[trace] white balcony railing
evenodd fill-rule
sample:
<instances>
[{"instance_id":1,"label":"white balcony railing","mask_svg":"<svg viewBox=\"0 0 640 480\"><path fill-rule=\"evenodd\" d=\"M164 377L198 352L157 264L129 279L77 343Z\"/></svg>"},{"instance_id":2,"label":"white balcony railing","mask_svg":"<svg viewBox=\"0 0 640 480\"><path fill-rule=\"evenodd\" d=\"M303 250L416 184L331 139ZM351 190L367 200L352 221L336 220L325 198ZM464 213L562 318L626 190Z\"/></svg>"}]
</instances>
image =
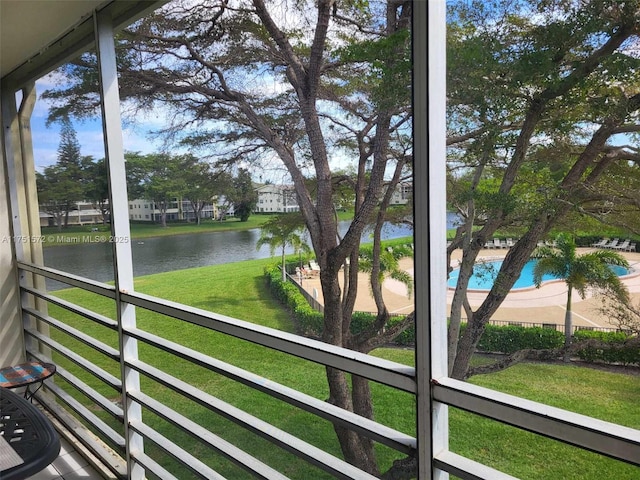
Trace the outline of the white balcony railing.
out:
<instances>
[{"instance_id":1,"label":"white balcony railing","mask_svg":"<svg viewBox=\"0 0 640 480\"><path fill-rule=\"evenodd\" d=\"M115 287L32 264L18 263L21 270L56 280L95 294L197 325L307 360L336 368L406 392L415 393L415 370L410 367L309 339L139 293L122 293L116 300ZM56 358L66 358L81 370L91 373L95 379L90 386L69 368L59 367L57 376L87 399L80 401L55 383L49 385L49 391L64 403L100 437L124 457L126 437L94 412L95 405L118 423L124 422L123 409L100 392L104 388L92 384L98 383L133 401L191 435L198 441L260 478L286 478L267 465L208 431L143 391L122 392L124 382L92 361L93 354L82 356L64 344L29 328L26 334L47 346ZM25 302L23 312L47 324L54 329L80 341L94 352L134 370L182 396L193 404L202 406L338 478L373 478L342 460L217 398L186 382L136 358L124 358L117 349L70 326L58 319L40 313ZM416 438L367 419L295 390L138 328L124 328L124 335L221 375L336 424L346 427L409 456L416 456ZM202 473L208 478L217 478L215 473L198 458L140 420L134 420L129 426L147 440L152 442L186 468ZM22 293L34 296L116 332L118 323L114 320L32 287L21 287ZM171 475L154 460L142 452L133 452L133 460L163 479ZM86 444L97 456L101 452L92 444ZM31 356L45 360L37 351L28 351ZM41 401L48 403L43 395Z\"/></svg>"},{"instance_id":2,"label":"white balcony railing","mask_svg":"<svg viewBox=\"0 0 640 480\"><path fill-rule=\"evenodd\" d=\"M58 377L84 397L84 402L56 383L48 383L49 391L122 457L120 465L108 456L102 459L116 475L127 476L121 467L125 457L127 436L104 419L105 415L122 424L124 416L122 407L100 392L107 387L188 434L207 449L221 455L258 478L282 479L283 474L203 427L142 390L123 391L124 382L93 362L88 355L80 355L64 344L29 328L25 333L50 348L55 358L66 358L78 368L58 368ZM123 293L116 298L115 287L31 264L18 263L22 271L61 281L89 292L186 322L326 366L332 366L404 392L416 393L415 370L411 367L351 351L313 340L139 293ZM28 296L34 296L116 332L117 326L114 320L52 295L30 287L22 287L24 313L81 342L93 351L135 371L179 395L195 407L199 405L337 478L349 479L374 478L338 458L182 380L137 358L124 358L117 349L29 306ZM637 465L640 464L640 432L635 430L446 378L432 380L433 396L437 401ZM417 456L417 439L394 429L344 410L318 399L139 328L125 328L123 334L195 365L202 367L332 423L351 429L399 452L399 456ZM178 464L203 478L222 478L191 452L140 419L135 419L127 426L170 457ZM445 450L434 458L434 465L461 478L507 479L512 477ZM145 451L133 450L132 460L160 478L175 478ZM99 442L81 440L98 457L106 454ZM94 378L91 386L71 370L81 370L91 373ZM70 430L78 430L64 415L59 418ZM49 361L36 351L28 351L33 357ZM44 394L38 398L46 405L53 406ZM97 415L94 407L99 407L104 415Z\"/></svg>"}]
</instances>

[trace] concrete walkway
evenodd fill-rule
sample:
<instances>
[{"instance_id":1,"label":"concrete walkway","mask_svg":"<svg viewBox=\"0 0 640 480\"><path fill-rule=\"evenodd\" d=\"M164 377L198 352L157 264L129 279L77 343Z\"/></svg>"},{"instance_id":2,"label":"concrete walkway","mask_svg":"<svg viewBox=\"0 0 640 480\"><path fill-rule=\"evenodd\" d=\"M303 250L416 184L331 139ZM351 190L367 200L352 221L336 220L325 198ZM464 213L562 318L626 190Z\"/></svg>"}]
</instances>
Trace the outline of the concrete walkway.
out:
<instances>
[{"instance_id":1,"label":"concrete walkway","mask_svg":"<svg viewBox=\"0 0 640 480\"><path fill-rule=\"evenodd\" d=\"M562 280L546 282L540 288L520 289L509 293L501 306L493 316L491 320L505 322L517 322L564 325L567 287ZM598 312L600 301L590 295L584 300L574 293L572 305L574 325L581 327L592 327L615 328L616 326ZM400 282L388 279L383 283L383 295L390 313L409 314L414 308L414 297L408 298L406 286ZM621 252L632 266L632 273L628 276L622 277L622 281L628 288L635 305L640 301L640 252ZM368 275L360 273L359 282L360 286L355 310L375 312L375 304L370 292ZM318 277L302 279L302 285L311 295L315 295L319 302L324 303ZM488 292L472 291L468 293L469 302L474 309L480 305ZM479 258L503 258L508 250L502 250L484 250L480 252ZM413 259L403 259L400 263L401 268L413 275ZM461 251L456 251L452 256L452 264L456 267L461 256ZM449 307L453 296L453 289L448 289L447 302ZM580 248L579 255L594 249Z\"/></svg>"}]
</instances>

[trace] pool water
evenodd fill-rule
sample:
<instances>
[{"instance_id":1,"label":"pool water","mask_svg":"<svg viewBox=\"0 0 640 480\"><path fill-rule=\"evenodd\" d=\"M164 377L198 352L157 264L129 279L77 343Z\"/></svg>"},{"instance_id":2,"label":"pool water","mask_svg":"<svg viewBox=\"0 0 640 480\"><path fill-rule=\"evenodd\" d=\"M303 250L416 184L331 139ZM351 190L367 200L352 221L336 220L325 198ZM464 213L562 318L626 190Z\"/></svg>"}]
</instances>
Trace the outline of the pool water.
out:
<instances>
[{"instance_id":1,"label":"pool water","mask_svg":"<svg viewBox=\"0 0 640 480\"><path fill-rule=\"evenodd\" d=\"M493 261L475 265L474 273L469 282L469 290L490 290L501 267L503 261ZM530 260L524 266L520 276L514 285L512 289L530 288L534 286L533 277L533 270L537 260ZM455 288L458 279L459 269L454 269L451 273L448 282L449 288ZM627 275L628 271L622 267L612 265L610 267L617 276ZM545 275L541 278L543 282L554 280L560 278L550 275Z\"/></svg>"}]
</instances>

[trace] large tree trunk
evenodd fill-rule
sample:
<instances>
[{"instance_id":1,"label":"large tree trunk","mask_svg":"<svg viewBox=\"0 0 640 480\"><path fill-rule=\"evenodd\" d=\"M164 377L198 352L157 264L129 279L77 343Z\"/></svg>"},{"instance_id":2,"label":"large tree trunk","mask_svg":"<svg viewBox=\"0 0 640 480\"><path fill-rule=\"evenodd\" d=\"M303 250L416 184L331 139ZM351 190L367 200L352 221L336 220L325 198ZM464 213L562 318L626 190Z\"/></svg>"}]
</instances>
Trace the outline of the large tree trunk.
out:
<instances>
[{"instance_id":1,"label":"large tree trunk","mask_svg":"<svg viewBox=\"0 0 640 480\"><path fill-rule=\"evenodd\" d=\"M371 440L358 434L351 430L336 424L334 428L339 441L344 458L347 462L373 475L379 475L373 444ZM329 403L350 411L354 411L354 406L352 402L349 384L347 375L343 372L327 366L327 376L330 392ZM361 394L357 396L361 399L364 398Z\"/></svg>"},{"instance_id":2,"label":"large tree trunk","mask_svg":"<svg viewBox=\"0 0 640 480\"><path fill-rule=\"evenodd\" d=\"M356 375L352 375L352 397L354 413L372 420L374 416L372 398L369 381L365 378ZM366 470L370 473L377 475L379 474L373 441L368 437L358 434L360 444L362 445L362 455L366 455L361 460L367 464Z\"/></svg>"},{"instance_id":3,"label":"large tree trunk","mask_svg":"<svg viewBox=\"0 0 640 480\"><path fill-rule=\"evenodd\" d=\"M329 403L349 411L357 413L371 419L372 413L370 394L366 380L353 378L351 388L346 373L328 366L326 370L329 389ZM341 292L338 280L339 270L328 268L320 273L325 304L324 317L323 341L335 345L344 346L349 339L343 337L342 326L342 319L343 315L341 297ZM371 474L378 475L378 470L373 442L351 430L339 425L335 424L334 428L340 444L343 455L346 461Z\"/></svg>"},{"instance_id":4,"label":"large tree trunk","mask_svg":"<svg viewBox=\"0 0 640 480\"><path fill-rule=\"evenodd\" d=\"M161 226L163 227L167 227L167 207L165 203L162 203L161 206Z\"/></svg>"},{"instance_id":5,"label":"large tree trunk","mask_svg":"<svg viewBox=\"0 0 640 480\"><path fill-rule=\"evenodd\" d=\"M450 322L448 332L448 366L449 372L451 375L458 351L459 337L460 337L462 308L466 298L467 292L467 285L473 273L473 268L480 249L470 245L468 248L463 250L463 255L459 267L459 275L457 285L453 296L450 313ZM470 318L468 322L471 323Z\"/></svg>"},{"instance_id":6,"label":"large tree trunk","mask_svg":"<svg viewBox=\"0 0 640 480\"><path fill-rule=\"evenodd\" d=\"M490 318L499 307L519 276L524 265L529 259L531 254L535 248L538 240L548 231L549 223L542 221L534 225L530 229L515 246L510 249L505 258L499 273L491 290L482 304L474 314L473 322L469 322L463 336L459 341L457 353L451 373L452 378L462 379L466 378L471 358Z\"/></svg>"}]
</instances>

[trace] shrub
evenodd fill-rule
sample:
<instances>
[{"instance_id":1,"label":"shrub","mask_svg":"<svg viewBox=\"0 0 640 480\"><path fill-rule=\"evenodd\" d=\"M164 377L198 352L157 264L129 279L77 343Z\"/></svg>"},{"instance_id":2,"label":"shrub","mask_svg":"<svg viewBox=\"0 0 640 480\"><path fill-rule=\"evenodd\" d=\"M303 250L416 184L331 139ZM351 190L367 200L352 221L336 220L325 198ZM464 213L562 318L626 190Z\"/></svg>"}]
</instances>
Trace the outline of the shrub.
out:
<instances>
[{"instance_id":1,"label":"shrub","mask_svg":"<svg viewBox=\"0 0 640 480\"><path fill-rule=\"evenodd\" d=\"M321 335L323 327L323 315L312 308L296 286L289 282L282 283L280 265L269 265L264 268L264 273L273 296L293 314L299 333L308 336L317 337ZM362 312L353 312L350 332L357 334L364 331L375 322L376 316L370 313ZM415 341L414 329L410 328L397 337L395 343L401 345L412 345ZM392 325L402 321L404 317L391 317L388 323Z\"/></svg>"},{"instance_id":2,"label":"shrub","mask_svg":"<svg viewBox=\"0 0 640 480\"><path fill-rule=\"evenodd\" d=\"M289 282L282 282L281 277L280 265L272 265L264 267L264 272L271 292L278 301L287 307L294 317L299 333L309 336L320 336L323 325L323 315L312 308L304 297L299 291L295 285Z\"/></svg>"},{"instance_id":3,"label":"shrub","mask_svg":"<svg viewBox=\"0 0 640 480\"><path fill-rule=\"evenodd\" d=\"M415 344L415 326L409 326L405 331L401 333L395 338L394 343L398 345L405 346L411 346ZM388 322L389 326L392 326L403 321L405 317L401 316L392 316Z\"/></svg>"},{"instance_id":4,"label":"shrub","mask_svg":"<svg viewBox=\"0 0 640 480\"><path fill-rule=\"evenodd\" d=\"M578 342L584 340L595 339L610 345L605 348L588 347L577 352L577 356L582 360L593 363L593 362L616 363L625 365L636 364L640 365L640 347L635 347L625 346L624 344L631 336L622 332L601 332L597 331L577 330L574 335L574 341Z\"/></svg>"},{"instance_id":5,"label":"shrub","mask_svg":"<svg viewBox=\"0 0 640 480\"><path fill-rule=\"evenodd\" d=\"M563 347L564 334L554 329L532 327L487 325L478 345L478 351L509 354L524 349L551 349ZM264 268L268 284L272 293L277 300L288 308L295 318L299 333L310 336L320 337L323 326L323 315L312 308L296 286L289 282L282 283L280 265L271 265ZM575 341L594 338L612 344L610 348L596 348L590 347L577 352L577 356L587 362L621 363L625 365L640 364L640 348L623 347L622 345L630 336L626 334L615 332L603 332L579 330L574 335ZM375 315L363 312L354 312L352 317L351 332L358 335L375 321ZM396 337L395 345L409 346L415 344L415 328L411 327ZM390 319L387 325L391 326L403 320L402 315ZM467 324L463 324L461 330L462 335Z\"/></svg>"},{"instance_id":6,"label":"shrub","mask_svg":"<svg viewBox=\"0 0 640 480\"><path fill-rule=\"evenodd\" d=\"M563 334L557 330L539 327L503 326L487 325L485 331L478 344L478 349L485 352L496 352L508 354L524 349L547 349L558 348L563 345Z\"/></svg>"}]
</instances>

